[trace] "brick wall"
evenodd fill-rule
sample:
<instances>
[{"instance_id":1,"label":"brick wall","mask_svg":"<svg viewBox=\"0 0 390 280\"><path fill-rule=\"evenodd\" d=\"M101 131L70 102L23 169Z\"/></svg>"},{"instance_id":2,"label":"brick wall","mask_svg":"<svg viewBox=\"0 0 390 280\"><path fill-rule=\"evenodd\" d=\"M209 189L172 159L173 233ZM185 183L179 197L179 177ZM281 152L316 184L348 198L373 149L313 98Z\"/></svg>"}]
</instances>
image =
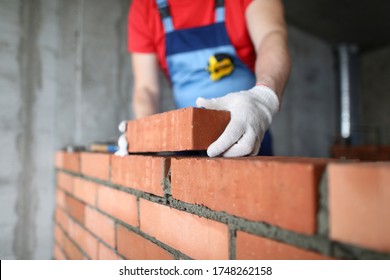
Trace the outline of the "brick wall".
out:
<instances>
[{"instance_id":1,"label":"brick wall","mask_svg":"<svg viewBox=\"0 0 390 280\"><path fill-rule=\"evenodd\" d=\"M100 153L68 153L59 151L56 155L57 186L56 197L54 259L390 259L390 163L366 163L328 159L271 157L215 158L166 154L134 154L124 157Z\"/></svg>"},{"instance_id":2,"label":"brick wall","mask_svg":"<svg viewBox=\"0 0 390 280\"><path fill-rule=\"evenodd\" d=\"M344 159L356 160L365 161L390 161L390 145L362 145L356 146L338 145L334 145L331 149L330 153L333 158Z\"/></svg>"}]
</instances>

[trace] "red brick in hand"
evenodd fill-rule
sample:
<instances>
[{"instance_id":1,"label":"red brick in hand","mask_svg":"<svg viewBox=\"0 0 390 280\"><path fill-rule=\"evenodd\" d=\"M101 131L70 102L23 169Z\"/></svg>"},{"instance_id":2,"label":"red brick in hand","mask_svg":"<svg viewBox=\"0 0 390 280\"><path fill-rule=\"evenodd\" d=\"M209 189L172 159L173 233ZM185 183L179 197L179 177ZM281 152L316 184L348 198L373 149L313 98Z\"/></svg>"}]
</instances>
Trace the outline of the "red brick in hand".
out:
<instances>
[{"instance_id":1,"label":"red brick in hand","mask_svg":"<svg viewBox=\"0 0 390 280\"><path fill-rule=\"evenodd\" d=\"M127 139L129 144L128 149L129 153L142 152L182 151L189 150L206 150L208 146L216 140L222 133L230 120L230 113L225 111L219 111L188 107L187 108L176 110L154 115L140 119L127 122Z\"/></svg>"}]
</instances>

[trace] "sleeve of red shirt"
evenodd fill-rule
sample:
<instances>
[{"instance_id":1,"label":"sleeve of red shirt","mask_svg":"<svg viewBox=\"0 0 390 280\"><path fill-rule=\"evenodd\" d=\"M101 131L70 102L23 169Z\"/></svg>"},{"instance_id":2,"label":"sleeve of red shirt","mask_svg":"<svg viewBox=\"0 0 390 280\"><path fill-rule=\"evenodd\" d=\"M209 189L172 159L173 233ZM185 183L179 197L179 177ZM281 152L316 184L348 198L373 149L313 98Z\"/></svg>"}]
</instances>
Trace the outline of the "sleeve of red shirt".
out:
<instances>
[{"instance_id":1,"label":"sleeve of red shirt","mask_svg":"<svg viewBox=\"0 0 390 280\"><path fill-rule=\"evenodd\" d=\"M127 32L128 38L128 52L152 53L156 52L153 39L153 33L149 24L148 23L148 19L150 18L150 14L152 3L152 1L138 0L133 0L129 10L128 21L128 28Z\"/></svg>"},{"instance_id":2,"label":"sleeve of red shirt","mask_svg":"<svg viewBox=\"0 0 390 280\"><path fill-rule=\"evenodd\" d=\"M254 1L255 0L245 0L245 8L247 8L250 3Z\"/></svg>"}]
</instances>

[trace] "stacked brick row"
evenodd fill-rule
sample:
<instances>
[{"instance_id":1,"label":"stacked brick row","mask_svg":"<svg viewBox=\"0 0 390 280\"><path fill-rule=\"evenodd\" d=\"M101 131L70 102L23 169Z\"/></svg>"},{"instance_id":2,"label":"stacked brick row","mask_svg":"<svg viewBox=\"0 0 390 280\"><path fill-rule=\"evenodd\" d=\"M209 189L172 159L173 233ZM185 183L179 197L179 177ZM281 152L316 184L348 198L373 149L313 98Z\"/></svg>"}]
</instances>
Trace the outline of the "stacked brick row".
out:
<instances>
[{"instance_id":1,"label":"stacked brick row","mask_svg":"<svg viewBox=\"0 0 390 280\"><path fill-rule=\"evenodd\" d=\"M368 163L350 162L327 159L274 157L214 158L187 156L134 154L124 157L100 153L68 153L60 151L56 155L57 186L54 259L390 259L390 163ZM196 143L188 140L196 134L187 137L179 136L188 143ZM186 150L192 148L181 143ZM161 145L162 138L154 144ZM187 121L187 126L192 127L191 121ZM145 140L139 144L145 146Z\"/></svg>"},{"instance_id":2,"label":"stacked brick row","mask_svg":"<svg viewBox=\"0 0 390 280\"><path fill-rule=\"evenodd\" d=\"M390 146L384 145L378 146L380 145L366 145L352 146L340 145L336 145L331 148L331 155L333 158L344 159L356 160L365 161L390 161Z\"/></svg>"}]
</instances>

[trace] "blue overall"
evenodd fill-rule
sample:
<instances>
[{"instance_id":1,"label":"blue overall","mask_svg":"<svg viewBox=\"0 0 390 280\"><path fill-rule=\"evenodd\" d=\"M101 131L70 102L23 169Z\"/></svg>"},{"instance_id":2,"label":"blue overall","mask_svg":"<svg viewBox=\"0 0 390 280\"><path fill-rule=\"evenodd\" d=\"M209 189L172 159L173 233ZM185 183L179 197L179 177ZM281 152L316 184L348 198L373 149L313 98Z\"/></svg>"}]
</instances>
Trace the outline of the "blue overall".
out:
<instances>
[{"instance_id":1,"label":"blue overall","mask_svg":"<svg viewBox=\"0 0 390 280\"><path fill-rule=\"evenodd\" d=\"M173 86L173 96L177 108L196 107L196 100L198 97L209 98L216 98L221 97L229 93L251 88L255 85L256 79L254 74L239 58L228 36L225 25L225 8L223 0L216 0L215 17L215 23L200 27L175 30L167 1L168 0L155 0L161 16L165 32L166 46L166 59L168 68L168 72ZM233 61L234 69L230 74L215 81L211 79L208 71L206 70L209 58L214 55L222 53L230 56ZM259 155L272 155L272 143L270 133L267 131L264 136Z\"/></svg>"}]
</instances>

